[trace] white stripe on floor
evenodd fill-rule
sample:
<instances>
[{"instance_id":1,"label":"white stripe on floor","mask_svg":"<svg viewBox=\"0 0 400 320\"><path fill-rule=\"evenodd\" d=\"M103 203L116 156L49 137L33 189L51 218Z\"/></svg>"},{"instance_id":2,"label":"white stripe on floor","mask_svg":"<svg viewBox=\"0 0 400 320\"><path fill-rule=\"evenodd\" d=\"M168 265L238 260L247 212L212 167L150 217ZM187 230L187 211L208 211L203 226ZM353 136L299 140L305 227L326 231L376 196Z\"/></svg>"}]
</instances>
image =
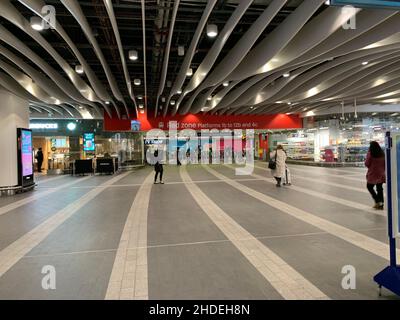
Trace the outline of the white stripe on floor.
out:
<instances>
[{"instance_id":1,"label":"white stripe on floor","mask_svg":"<svg viewBox=\"0 0 400 320\"><path fill-rule=\"evenodd\" d=\"M85 194L79 199L73 202L47 219L42 223L12 243L1 251L0 252L0 277L14 265L25 255L47 237L52 232L81 208L87 204L103 191L110 185L118 181L128 175L131 172L126 172L115 177L103 183L101 188L95 189Z\"/></svg>"},{"instance_id":2,"label":"white stripe on floor","mask_svg":"<svg viewBox=\"0 0 400 320\"><path fill-rule=\"evenodd\" d=\"M262 243L254 237L237 223L210 199L201 190L189 176L185 167L180 168L181 177L192 196L201 208L223 233L279 293L283 298L292 300L317 299L329 299L326 295Z\"/></svg>"},{"instance_id":3,"label":"white stripe on floor","mask_svg":"<svg viewBox=\"0 0 400 320\"><path fill-rule=\"evenodd\" d=\"M377 215L386 217L386 213L383 211L378 211L371 208L373 207L356 202L348 200L331 195L311 190L312 189L302 188L291 184L290 189L316 197L333 202L356 209L368 212ZM267 182L275 184L276 182L271 178L267 178L257 174L253 173L251 176ZM228 167L235 169L234 165L225 165Z\"/></svg>"},{"instance_id":4,"label":"white stripe on floor","mask_svg":"<svg viewBox=\"0 0 400 320\"><path fill-rule=\"evenodd\" d=\"M325 231L354 245L385 259L389 260L389 246L386 244L345 227L316 216L310 213L273 198L232 180L207 166L203 166L207 171L219 178L226 181L226 183L237 189L266 204L277 209L278 210ZM400 248L396 251L400 256Z\"/></svg>"},{"instance_id":5,"label":"white stripe on floor","mask_svg":"<svg viewBox=\"0 0 400 320\"><path fill-rule=\"evenodd\" d=\"M366 188L362 188L350 186L343 184L336 183L327 181L322 179L312 178L306 177L296 174L296 176L295 177L300 179L312 182L315 182L340 188L363 193L368 193L367 189ZM269 171L269 169L260 166L256 166L254 167L265 171Z\"/></svg>"},{"instance_id":6,"label":"white stripe on floor","mask_svg":"<svg viewBox=\"0 0 400 320\"><path fill-rule=\"evenodd\" d=\"M307 169L290 166L290 168L296 171L307 173L319 174L318 175L318 176L322 176L338 178L343 179L350 180L358 182L365 182L366 184L366 178L358 178L349 176L341 175L330 174L325 172L312 171Z\"/></svg>"},{"instance_id":7,"label":"white stripe on floor","mask_svg":"<svg viewBox=\"0 0 400 320\"><path fill-rule=\"evenodd\" d=\"M46 196L62 189L76 184L86 180L92 177L93 176L89 176L87 177L81 178L77 178L74 181L63 184L59 186L33 195L28 197L9 204L2 207L0 207L0 215L2 215L10 211L34 201Z\"/></svg>"},{"instance_id":8,"label":"white stripe on floor","mask_svg":"<svg viewBox=\"0 0 400 320\"><path fill-rule=\"evenodd\" d=\"M117 300L122 299L126 300L141 299L148 299L148 275L147 252L147 226L148 212L150 197L154 175L152 171L147 177L137 192L129 213L123 230L110 277L106 294L105 299L110 300Z\"/></svg>"}]
</instances>

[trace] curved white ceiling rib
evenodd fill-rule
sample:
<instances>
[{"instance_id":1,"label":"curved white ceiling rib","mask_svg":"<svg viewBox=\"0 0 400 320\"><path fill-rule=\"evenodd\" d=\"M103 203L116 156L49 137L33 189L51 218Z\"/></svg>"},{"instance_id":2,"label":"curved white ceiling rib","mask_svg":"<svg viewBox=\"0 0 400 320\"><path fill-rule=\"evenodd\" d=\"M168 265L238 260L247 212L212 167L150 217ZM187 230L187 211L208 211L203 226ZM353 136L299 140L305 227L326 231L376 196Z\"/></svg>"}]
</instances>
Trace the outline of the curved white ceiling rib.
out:
<instances>
[{"instance_id":1,"label":"curved white ceiling rib","mask_svg":"<svg viewBox=\"0 0 400 320\"><path fill-rule=\"evenodd\" d=\"M387 52L382 52L366 55L361 54L363 53L357 52L354 54L341 57L329 62L327 62L313 69L308 72L301 75L292 81L283 89L286 89L272 98L276 101L283 100L291 95L299 94L304 91L308 88L311 87L311 88L319 84L322 80L317 76L328 74L328 76L330 72L335 72L335 68L343 64L353 61L357 63L361 63L366 60L382 58L388 55L396 50L394 50Z\"/></svg>"},{"instance_id":2,"label":"curved white ceiling rib","mask_svg":"<svg viewBox=\"0 0 400 320\"><path fill-rule=\"evenodd\" d=\"M323 99L329 97L335 89L334 85L341 86L348 77L350 81L346 84L350 85L352 80L354 83L357 79L361 79L366 75L375 71L374 67L385 66L393 61L389 59L394 57L393 55L389 55L385 58L390 60L386 62L375 63L371 62L368 66L362 66L360 61L356 60L342 65L330 70L322 75L315 77L311 83L305 83L298 95L292 92L289 98L293 101L298 101L302 100L304 102L317 99ZM317 81L318 85L314 86Z\"/></svg>"},{"instance_id":3,"label":"curved white ceiling rib","mask_svg":"<svg viewBox=\"0 0 400 320\"><path fill-rule=\"evenodd\" d=\"M165 105L163 114L165 115L168 110L170 101L173 95L175 95L179 89L181 89L184 83L186 76L187 71L189 68L201 35L209 17L217 1L218 0L209 0L204 10L195 32L185 56L180 68L179 72L175 80ZM176 107L174 111L173 109L173 114L177 113L176 112Z\"/></svg>"},{"instance_id":4,"label":"curved white ceiling rib","mask_svg":"<svg viewBox=\"0 0 400 320\"><path fill-rule=\"evenodd\" d=\"M306 0L278 26L269 34L254 48L248 54L227 78L230 80L238 80L247 78L268 71L263 69L264 64L269 61L289 43L324 2L324 0Z\"/></svg>"},{"instance_id":5,"label":"curved white ceiling rib","mask_svg":"<svg viewBox=\"0 0 400 320\"><path fill-rule=\"evenodd\" d=\"M383 71L382 69L377 72L373 72L373 70L367 70L369 69L358 72L354 74L350 73L350 76L346 78L341 75L338 77L339 81L337 83L323 91L318 95L309 99L304 100L304 102L317 99L325 100L326 99L334 100L336 95L344 93L344 96L356 96L364 90L364 87L372 88L380 83L384 83L383 76L389 72L387 71ZM375 79L372 85L357 85L357 83L370 81ZM352 93L347 90L349 87L353 88L353 86L357 86L358 88L356 92ZM393 68L392 63L386 63L382 65L386 65L389 64L389 68ZM379 83L376 79L380 79ZM383 64L378 64L379 66Z\"/></svg>"},{"instance_id":6,"label":"curved white ceiling rib","mask_svg":"<svg viewBox=\"0 0 400 320\"><path fill-rule=\"evenodd\" d=\"M81 95L74 86L65 79L54 69L46 62L40 57L30 49L21 41L13 35L6 29L0 24L0 39L7 43L9 45L13 47L26 57L36 64L68 95L73 99L82 103L86 103L87 101Z\"/></svg>"},{"instance_id":7,"label":"curved white ceiling rib","mask_svg":"<svg viewBox=\"0 0 400 320\"><path fill-rule=\"evenodd\" d=\"M72 102L73 100L68 96L57 86L49 79L26 63L20 58L10 51L1 45L0 46L0 55L2 55L12 62L16 65L28 75L42 88L52 96L61 101L68 101Z\"/></svg>"},{"instance_id":8,"label":"curved white ceiling rib","mask_svg":"<svg viewBox=\"0 0 400 320\"><path fill-rule=\"evenodd\" d=\"M241 18L247 10L253 0L242 0L234 11L221 32L218 36L215 42L198 68L188 84L183 91L177 103L177 109L178 109L185 95L197 88L206 77L210 71L217 58L228 39L231 34ZM186 113L189 111L190 107L194 100L196 95L192 95L186 103L182 110L180 110L180 113Z\"/></svg>"},{"instance_id":9,"label":"curved white ceiling rib","mask_svg":"<svg viewBox=\"0 0 400 320\"><path fill-rule=\"evenodd\" d=\"M16 65L25 73L39 86L52 97L58 100L63 102L73 104L77 102L72 99L63 91L57 86L48 78L41 73L36 70L26 63L23 60L1 45L0 46L0 54L5 57ZM101 111L90 103L88 104L97 111L98 117L102 115ZM107 105L104 105L105 109L110 116L111 113Z\"/></svg>"},{"instance_id":10,"label":"curved white ceiling rib","mask_svg":"<svg viewBox=\"0 0 400 320\"><path fill-rule=\"evenodd\" d=\"M39 100L44 102L48 104L60 104L64 102L52 97L39 86L28 76L13 67L0 59L0 68L3 69L7 73L15 80L28 92Z\"/></svg>"},{"instance_id":11,"label":"curved white ceiling rib","mask_svg":"<svg viewBox=\"0 0 400 320\"><path fill-rule=\"evenodd\" d=\"M166 48L164 54L164 61L162 69L161 77L159 86L157 94L155 109L155 116L158 110L158 105L159 99L161 95L164 90L165 84L168 68L169 57L171 44L174 28L176 18L180 0L175 0L173 8L173 11L171 19L170 26ZM164 109L167 110L167 108Z\"/></svg>"},{"instance_id":12,"label":"curved white ceiling rib","mask_svg":"<svg viewBox=\"0 0 400 320\"><path fill-rule=\"evenodd\" d=\"M298 56L306 52L323 41L326 37L341 27L354 13L343 14L339 8L329 8L312 20L301 29L306 22L310 17L307 12L307 9L317 10L320 5L316 2L313 4L312 1L304 3L291 14L277 29L286 24L291 33L287 35L287 39L283 36L279 37L276 29L261 42L256 48L251 51L245 59L243 59L242 63L251 56L257 54L263 54L265 59L264 61L268 61L263 67L256 72L257 74L264 73L268 74L273 70L283 66L287 68L285 65ZM263 53L258 49L265 45L267 40L271 42ZM242 73L242 79L250 74ZM232 74L227 77L227 79L232 79ZM249 96L247 100L252 99ZM235 75L236 69L233 72ZM241 68L239 64L238 68Z\"/></svg>"},{"instance_id":13,"label":"curved white ceiling rib","mask_svg":"<svg viewBox=\"0 0 400 320\"><path fill-rule=\"evenodd\" d=\"M112 99L108 92L100 81L95 74L74 43L65 31L61 25L56 19L55 30L64 40L68 45L71 49L81 65L82 65L86 75L90 83L98 97L104 101L109 101ZM46 3L42 0L17 0L24 5L33 12L39 16L43 19L44 17L41 10Z\"/></svg>"},{"instance_id":14,"label":"curved white ceiling rib","mask_svg":"<svg viewBox=\"0 0 400 320\"><path fill-rule=\"evenodd\" d=\"M15 80L7 74L5 73L0 71L0 85L4 87L7 91L9 91L13 93L21 98L29 101L40 102L38 99L28 92Z\"/></svg>"},{"instance_id":15,"label":"curved white ceiling rib","mask_svg":"<svg viewBox=\"0 0 400 320\"><path fill-rule=\"evenodd\" d=\"M234 103L230 105L230 110L235 109L243 105L249 105L254 106L259 105L279 91L283 88L290 82L297 77L316 65L317 64L311 64L298 69L291 73L290 77L286 78L282 77L279 73L271 75L253 87L250 88L247 92L237 99ZM261 84L265 84L260 91L259 89ZM275 85L270 85L272 83Z\"/></svg>"},{"instance_id":16,"label":"curved white ceiling rib","mask_svg":"<svg viewBox=\"0 0 400 320\"><path fill-rule=\"evenodd\" d=\"M277 14L287 1L285 0L274 0L257 19L236 44L233 48L215 68L209 76L203 81L194 94L196 96L204 89L210 86L215 86L221 83L242 60L250 50L259 37L275 16ZM192 107L191 112L196 113L200 111L199 105L195 107ZM212 107L213 109L217 105L214 100ZM225 95L230 91L226 90Z\"/></svg>"},{"instance_id":17,"label":"curved white ceiling rib","mask_svg":"<svg viewBox=\"0 0 400 320\"><path fill-rule=\"evenodd\" d=\"M224 97L217 106L213 109L213 113L222 108L227 107L232 103L239 97L247 90L254 85L265 78L266 76L265 74L261 74L253 77L248 80L238 87L233 90Z\"/></svg>"},{"instance_id":18,"label":"curved white ceiling rib","mask_svg":"<svg viewBox=\"0 0 400 320\"><path fill-rule=\"evenodd\" d=\"M134 94L132 90L131 79L128 70L125 57L125 53L124 53L122 45L118 27L113 8L112 1L110 0L103 0L105 6L111 23L114 34L117 44L120 56L124 74L126 83L128 90L130 96L134 104L135 108L136 115L138 115L137 105Z\"/></svg>"},{"instance_id":19,"label":"curved white ceiling rib","mask_svg":"<svg viewBox=\"0 0 400 320\"><path fill-rule=\"evenodd\" d=\"M321 82L321 78L325 78L331 73L341 72L336 68L345 63L354 61L355 64L359 64L367 58L380 58L390 54L386 52L367 55L365 57L365 53L369 53L382 51L382 48L376 48L374 49L370 49L363 54L362 52L356 52L349 55L345 56L339 58L321 65L322 66L317 67L312 70L301 75L288 83L288 85L284 87L281 94L278 93L274 98L276 101L283 100L286 95L290 92L297 88L298 88L295 94L299 94L311 88L306 84L311 78L315 84L310 86L312 87L315 86ZM246 96L253 96L255 95L254 91L249 94L247 92L242 94L242 97ZM227 104L224 107L231 106ZM316 77L320 75L320 78Z\"/></svg>"},{"instance_id":20,"label":"curved white ceiling rib","mask_svg":"<svg viewBox=\"0 0 400 320\"><path fill-rule=\"evenodd\" d=\"M315 47L312 48L304 54L291 61L290 64L304 63L304 61L319 58L323 60L322 55L327 54L331 57L334 57L330 51L349 42L378 25L388 18L396 14L397 12L382 10L377 10L373 11L369 10L362 10L356 15L357 27L354 29L348 29L340 28Z\"/></svg>"},{"instance_id":21,"label":"curved white ceiling rib","mask_svg":"<svg viewBox=\"0 0 400 320\"><path fill-rule=\"evenodd\" d=\"M82 96L90 101L95 102L99 102L99 99L94 92L91 87L86 84L70 66L58 53L44 38L39 32L31 28L30 24L17 10L8 0L2 0L0 3L0 9L1 15L19 28L26 33L31 37L45 49L60 66L64 71L67 75L70 80L79 91Z\"/></svg>"},{"instance_id":22,"label":"curved white ceiling rib","mask_svg":"<svg viewBox=\"0 0 400 320\"><path fill-rule=\"evenodd\" d=\"M84 33L91 44L92 45L96 55L100 62L104 70L112 91L115 97L124 104L125 110L128 116L129 115L129 111L125 101L122 96L115 79L111 71L109 66L106 61L97 41L85 16L82 11L80 6L76 0L60 0L61 2L74 17L81 27Z\"/></svg>"},{"instance_id":23,"label":"curved white ceiling rib","mask_svg":"<svg viewBox=\"0 0 400 320\"><path fill-rule=\"evenodd\" d=\"M195 100L194 105L198 108L200 109L204 107L208 109L210 108L212 102L211 100L211 103L207 103L207 99L211 96L212 96L213 91L218 87L216 86L209 88L205 93L201 95ZM214 100L215 98L216 97L211 98Z\"/></svg>"}]
</instances>

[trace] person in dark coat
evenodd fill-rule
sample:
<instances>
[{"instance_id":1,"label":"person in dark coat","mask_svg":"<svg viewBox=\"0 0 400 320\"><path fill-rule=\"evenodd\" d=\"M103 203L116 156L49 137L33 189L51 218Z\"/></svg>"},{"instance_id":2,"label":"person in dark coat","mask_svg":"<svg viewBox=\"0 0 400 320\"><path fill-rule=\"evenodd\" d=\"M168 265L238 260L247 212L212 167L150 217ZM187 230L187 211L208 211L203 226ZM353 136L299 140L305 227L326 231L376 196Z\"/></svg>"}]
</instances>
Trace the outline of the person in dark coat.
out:
<instances>
[{"instance_id":1,"label":"person in dark coat","mask_svg":"<svg viewBox=\"0 0 400 320\"><path fill-rule=\"evenodd\" d=\"M372 141L365 161L365 165L368 169L366 177L367 181L367 188L375 202L374 209L383 210L384 206L383 183L387 182L386 181L385 164L385 156L384 152L377 141Z\"/></svg>"},{"instance_id":2,"label":"person in dark coat","mask_svg":"<svg viewBox=\"0 0 400 320\"><path fill-rule=\"evenodd\" d=\"M36 153L37 164L37 168L38 172L42 172L42 166L44 158L42 150L42 148L39 148L37 154Z\"/></svg>"},{"instance_id":3,"label":"person in dark coat","mask_svg":"<svg viewBox=\"0 0 400 320\"><path fill-rule=\"evenodd\" d=\"M163 165L161 160L158 160L159 153L157 149L154 153L154 156L157 160L155 164L155 173L154 184L157 184L157 179L159 175L160 177L160 184L164 184L163 179Z\"/></svg>"}]
</instances>

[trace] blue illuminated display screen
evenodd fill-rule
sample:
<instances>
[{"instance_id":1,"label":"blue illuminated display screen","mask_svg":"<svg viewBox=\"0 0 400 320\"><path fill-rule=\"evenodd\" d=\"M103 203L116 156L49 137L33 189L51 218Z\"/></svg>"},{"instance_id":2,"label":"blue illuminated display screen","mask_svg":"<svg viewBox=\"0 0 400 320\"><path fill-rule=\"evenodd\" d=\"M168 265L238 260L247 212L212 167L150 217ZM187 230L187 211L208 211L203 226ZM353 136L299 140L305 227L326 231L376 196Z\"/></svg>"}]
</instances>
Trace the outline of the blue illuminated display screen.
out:
<instances>
[{"instance_id":1,"label":"blue illuminated display screen","mask_svg":"<svg viewBox=\"0 0 400 320\"><path fill-rule=\"evenodd\" d=\"M397 1L391 0L331 0L330 3L331 5L346 6L362 7L369 8L396 9L400 10L400 1L398 0Z\"/></svg>"},{"instance_id":2,"label":"blue illuminated display screen","mask_svg":"<svg viewBox=\"0 0 400 320\"><path fill-rule=\"evenodd\" d=\"M134 120L132 120L131 123L131 131L140 131L141 129L141 125L140 121Z\"/></svg>"},{"instance_id":3,"label":"blue illuminated display screen","mask_svg":"<svg viewBox=\"0 0 400 320\"><path fill-rule=\"evenodd\" d=\"M95 137L94 133L85 133L83 136L84 151L95 151Z\"/></svg>"}]
</instances>

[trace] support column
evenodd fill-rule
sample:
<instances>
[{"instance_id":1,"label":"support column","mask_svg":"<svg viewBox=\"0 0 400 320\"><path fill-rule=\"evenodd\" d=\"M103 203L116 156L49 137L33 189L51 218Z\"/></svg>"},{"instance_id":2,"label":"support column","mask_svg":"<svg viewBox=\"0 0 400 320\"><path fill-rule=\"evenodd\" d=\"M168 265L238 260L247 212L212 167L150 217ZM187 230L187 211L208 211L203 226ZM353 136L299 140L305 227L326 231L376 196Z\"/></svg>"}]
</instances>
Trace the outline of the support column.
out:
<instances>
[{"instance_id":1,"label":"support column","mask_svg":"<svg viewBox=\"0 0 400 320\"><path fill-rule=\"evenodd\" d=\"M0 187L7 187L16 186L18 183L17 136L17 128L29 128L29 104L27 100L22 99L7 91L0 89Z\"/></svg>"}]
</instances>

